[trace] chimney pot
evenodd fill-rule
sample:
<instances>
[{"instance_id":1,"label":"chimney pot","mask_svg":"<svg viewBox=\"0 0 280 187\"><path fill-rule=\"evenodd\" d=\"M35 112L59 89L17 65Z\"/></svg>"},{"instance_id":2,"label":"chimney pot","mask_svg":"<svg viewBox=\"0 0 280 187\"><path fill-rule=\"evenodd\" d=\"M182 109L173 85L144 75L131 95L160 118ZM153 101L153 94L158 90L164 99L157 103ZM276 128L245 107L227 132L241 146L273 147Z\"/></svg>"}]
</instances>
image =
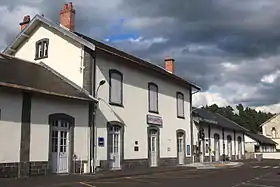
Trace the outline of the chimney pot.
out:
<instances>
[{"instance_id":1,"label":"chimney pot","mask_svg":"<svg viewBox=\"0 0 280 187\"><path fill-rule=\"evenodd\" d=\"M166 57L165 60L165 70L169 72L174 74L175 72L175 62L174 64L175 60L174 59L170 57Z\"/></svg>"},{"instance_id":2,"label":"chimney pot","mask_svg":"<svg viewBox=\"0 0 280 187\"><path fill-rule=\"evenodd\" d=\"M75 11L73 7L73 3L71 1L70 3L64 4L64 6L62 10L60 12L60 25L61 25L65 27L71 31L74 31L75 27Z\"/></svg>"},{"instance_id":3,"label":"chimney pot","mask_svg":"<svg viewBox=\"0 0 280 187\"><path fill-rule=\"evenodd\" d=\"M21 30L24 30L30 22L30 17L31 16L28 15L24 16L23 20L19 25L21 26Z\"/></svg>"}]
</instances>

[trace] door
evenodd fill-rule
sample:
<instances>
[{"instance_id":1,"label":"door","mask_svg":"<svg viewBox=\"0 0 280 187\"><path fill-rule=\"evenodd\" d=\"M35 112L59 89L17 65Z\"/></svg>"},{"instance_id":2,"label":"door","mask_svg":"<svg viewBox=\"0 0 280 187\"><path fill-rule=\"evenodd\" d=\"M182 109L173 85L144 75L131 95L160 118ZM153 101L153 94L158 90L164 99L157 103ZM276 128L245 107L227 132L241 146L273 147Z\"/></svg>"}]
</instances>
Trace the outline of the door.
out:
<instances>
[{"instance_id":1,"label":"door","mask_svg":"<svg viewBox=\"0 0 280 187\"><path fill-rule=\"evenodd\" d=\"M183 133L179 133L177 139L178 137L177 143L178 143L177 147L178 145L177 151L178 149L178 157L179 163L180 165L184 164L185 153L184 152L184 135Z\"/></svg>"},{"instance_id":2,"label":"door","mask_svg":"<svg viewBox=\"0 0 280 187\"><path fill-rule=\"evenodd\" d=\"M109 139L111 142L110 141L111 146L110 155L111 169L119 169L120 167L120 148L120 133L121 127L117 126L111 126L110 129L109 135L110 135Z\"/></svg>"},{"instance_id":3,"label":"door","mask_svg":"<svg viewBox=\"0 0 280 187\"><path fill-rule=\"evenodd\" d=\"M219 161L220 159L220 151L219 140L219 136L220 135L216 134L214 136L214 143L215 157L215 161Z\"/></svg>"},{"instance_id":4,"label":"door","mask_svg":"<svg viewBox=\"0 0 280 187\"><path fill-rule=\"evenodd\" d=\"M52 122L52 131L51 135L52 143L52 164L53 172L56 173L68 173L69 171L69 124L67 121L61 120L57 120Z\"/></svg>"},{"instance_id":5,"label":"door","mask_svg":"<svg viewBox=\"0 0 280 187\"><path fill-rule=\"evenodd\" d=\"M150 141L150 159L151 167L156 167L157 165L158 149L157 144L158 146L158 140L157 131L155 130L151 130Z\"/></svg>"}]
</instances>

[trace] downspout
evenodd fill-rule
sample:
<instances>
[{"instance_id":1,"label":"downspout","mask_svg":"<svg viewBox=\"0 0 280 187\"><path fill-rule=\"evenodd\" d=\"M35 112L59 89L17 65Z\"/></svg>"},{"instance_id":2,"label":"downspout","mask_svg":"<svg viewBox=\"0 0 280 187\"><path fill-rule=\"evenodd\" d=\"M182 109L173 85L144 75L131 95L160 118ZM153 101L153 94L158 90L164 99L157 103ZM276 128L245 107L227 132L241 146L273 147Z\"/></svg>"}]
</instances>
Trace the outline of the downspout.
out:
<instances>
[{"instance_id":1,"label":"downspout","mask_svg":"<svg viewBox=\"0 0 280 187\"><path fill-rule=\"evenodd\" d=\"M193 113L192 106L192 96L200 91L198 90L194 92L193 93L191 87L190 89L190 117L191 123L190 127L192 128L190 128L191 134L191 151L192 163L196 162L195 161L194 156L194 145L193 138L194 140L193 133L194 135L193 128L194 125L193 120L193 116L192 111Z\"/></svg>"}]
</instances>

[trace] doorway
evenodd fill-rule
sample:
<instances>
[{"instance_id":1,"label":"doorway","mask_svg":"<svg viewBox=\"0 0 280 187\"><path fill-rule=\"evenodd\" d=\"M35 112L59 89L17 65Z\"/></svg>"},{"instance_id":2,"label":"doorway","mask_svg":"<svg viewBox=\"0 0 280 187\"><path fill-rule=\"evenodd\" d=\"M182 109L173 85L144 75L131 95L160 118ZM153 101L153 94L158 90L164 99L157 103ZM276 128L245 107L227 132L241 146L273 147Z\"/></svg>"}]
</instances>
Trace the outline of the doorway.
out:
<instances>
[{"instance_id":1,"label":"doorway","mask_svg":"<svg viewBox=\"0 0 280 187\"><path fill-rule=\"evenodd\" d=\"M158 166L159 156L159 129L155 128L148 127L148 155L150 166L151 167L156 167Z\"/></svg>"},{"instance_id":2,"label":"doorway","mask_svg":"<svg viewBox=\"0 0 280 187\"><path fill-rule=\"evenodd\" d=\"M177 149L178 163L179 165L183 165L185 162L185 134L183 130L177 130Z\"/></svg>"},{"instance_id":3,"label":"doorway","mask_svg":"<svg viewBox=\"0 0 280 187\"><path fill-rule=\"evenodd\" d=\"M69 159L71 155L69 149L70 151L69 140L70 125L69 121L62 119L56 119L51 121L51 148L52 172L55 173L68 173L69 171Z\"/></svg>"},{"instance_id":4,"label":"doorway","mask_svg":"<svg viewBox=\"0 0 280 187\"><path fill-rule=\"evenodd\" d=\"M219 134L214 134L214 145L215 157L215 161L219 161L220 159L220 139Z\"/></svg>"},{"instance_id":5,"label":"doorway","mask_svg":"<svg viewBox=\"0 0 280 187\"><path fill-rule=\"evenodd\" d=\"M227 149L228 157L231 161L232 155L232 138L229 134L227 137Z\"/></svg>"},{"instance_id":6,"label":"doorway","mask_svg":"<svg viewBox=\"0 0 280 187\"><path fill-rule=\"evenodd\" d=\"M109 128L109 134L108 141L110 149L109 155L110 159L110 168L113 169L118 169L120 168L121 150L121 127L119 126L114 125Z\"/></svg>"}]
</instances>

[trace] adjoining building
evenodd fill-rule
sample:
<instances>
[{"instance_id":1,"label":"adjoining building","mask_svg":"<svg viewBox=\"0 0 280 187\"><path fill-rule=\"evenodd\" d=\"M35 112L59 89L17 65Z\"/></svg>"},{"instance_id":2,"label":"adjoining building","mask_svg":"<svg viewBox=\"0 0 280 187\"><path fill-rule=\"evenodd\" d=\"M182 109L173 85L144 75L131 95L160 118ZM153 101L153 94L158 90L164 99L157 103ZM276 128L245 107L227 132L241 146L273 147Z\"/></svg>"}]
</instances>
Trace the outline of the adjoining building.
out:
<instances>
[{"instance_id":1,"label":"adjoining building","mask_svg":"<svg viewBox=\"0 0 280 187\"><path fill-rule=\"evenodd\" d=\"M261 125L262 129L262 135L263 135L277 143L276 148L278 150L280 150L280 114L277 114L275 115L266 121Z\"/></svg>"},{"instance_id":2,"label":"adjoining building","mask_svg":"<svg viewBox=\"0 0 280 187\"><path fill-rule=\"evenodd\" d=\"M0 178L5 177L24 177L32 175L42 175L54 172L79 172L80 169L87 169L80 165L81 159L89 162L92 156L91 151L93 137L91 133L93 127L92 118L97 101L98 100L93 97L85 90L62 76L45 64L29 62L7 55L0 53L0 157ZM72 155L75 155L74 159Z\"/></svg>"},{"instance_id":3,"label":"adjoining building","mask_svg":"<svg viewBox=\"0 0 280 187\"><path fill-rule=\"evenodd\" d=\"M255 153L272 152L276 152L276 149L277 143L275 142L271 139L264 136L260 134L256 134L251 132L246 132L245 135L245 151L248 153Z\"/></svg>"},{"instance_id":4,"label":"adjoining building","mask_svg":"<svg viewBox=\"0 0 280 187\"><path fill-rule=\"evenodd\" d=\"M193 108L193 117L194 125L193 129L194 139L194 146L196 151L194 155L194 161L197 162L222 161L225 160L237 160L244 159L245 154L244 143L244 134L247 130L234 122L226 118L219 114L209 111L204 108Z\"/></svg>"}]
</instances>

